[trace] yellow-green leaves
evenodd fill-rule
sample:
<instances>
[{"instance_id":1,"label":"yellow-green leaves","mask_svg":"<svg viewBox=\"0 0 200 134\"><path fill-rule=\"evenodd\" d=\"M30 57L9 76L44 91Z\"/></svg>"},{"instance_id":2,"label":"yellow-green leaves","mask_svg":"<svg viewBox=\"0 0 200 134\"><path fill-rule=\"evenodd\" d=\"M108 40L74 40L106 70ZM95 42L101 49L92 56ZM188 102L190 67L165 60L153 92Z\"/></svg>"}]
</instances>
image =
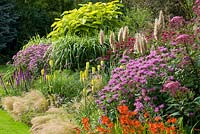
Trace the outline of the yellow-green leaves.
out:
<instances>
[{"instance_id":1,"label":"yellow-green leaves","mask_svg":"<svg viewBox=\"0 0 200 134\"><path fill-rule=\"evenodd\" d=\"M64 36L67 34L77 35L82 36L92 36L97 34L99 33L97 33L100 29L105 30L107 29L112 30L116 27L121 25L120 20L119 22L118 16L122 14L119 10L121 6L123 6L124 5L120 4L118 0L107 3L98 2L94 4L93 5L90 1L88 4L81 4L79 9L75 9L70 11L67 11L63 12L62 17L61 19L56 19L56 21L52 24L53 30L47 37L51 37L56 38L60 36Z\"/></svg>"}]
</instances>

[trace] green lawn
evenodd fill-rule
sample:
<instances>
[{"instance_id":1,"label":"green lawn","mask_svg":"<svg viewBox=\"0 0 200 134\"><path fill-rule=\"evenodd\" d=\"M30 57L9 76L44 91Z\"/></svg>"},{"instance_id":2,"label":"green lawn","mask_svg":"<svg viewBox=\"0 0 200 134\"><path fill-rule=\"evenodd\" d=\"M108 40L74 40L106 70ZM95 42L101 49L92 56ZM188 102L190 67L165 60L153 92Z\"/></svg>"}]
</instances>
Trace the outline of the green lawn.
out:
<instances>
[{"instance_id":1,"label":"green lawn","mask_svg":"<svg viewBox=\"0 0 200 134\"><path fill-rule=\"evenodd\" d=\"M26 125L22 123L14 121L9 115L9 114L4 111L0 109L0 134L27 134L31 133L29 131L29 127Z\"/></svg>"}]
</instances>

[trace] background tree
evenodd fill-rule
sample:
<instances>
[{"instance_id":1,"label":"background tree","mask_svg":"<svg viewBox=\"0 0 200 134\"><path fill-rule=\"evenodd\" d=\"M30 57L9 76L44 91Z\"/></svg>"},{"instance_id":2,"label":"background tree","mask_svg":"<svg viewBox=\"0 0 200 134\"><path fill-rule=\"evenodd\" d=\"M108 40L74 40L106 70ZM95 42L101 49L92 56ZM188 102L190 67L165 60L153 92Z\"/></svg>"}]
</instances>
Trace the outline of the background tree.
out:
<instances>
[{"instance_id":1,"label":"background tree","mask_svg":"<svg viewBox=\"0 0 200 134\"><path fill-rule=\"evenodd\" d=\"M5 58L5 52L8 53L10 53L10 49L14 47L13 44L14 43L17 36L17 31L16 26L18 17L17 14L16 15L14 11L15 5L11 2L13 1L7 0L1 0L0 3L0 40L0 63L2 63L4 58Z\"/></svg>"}]
</instances>

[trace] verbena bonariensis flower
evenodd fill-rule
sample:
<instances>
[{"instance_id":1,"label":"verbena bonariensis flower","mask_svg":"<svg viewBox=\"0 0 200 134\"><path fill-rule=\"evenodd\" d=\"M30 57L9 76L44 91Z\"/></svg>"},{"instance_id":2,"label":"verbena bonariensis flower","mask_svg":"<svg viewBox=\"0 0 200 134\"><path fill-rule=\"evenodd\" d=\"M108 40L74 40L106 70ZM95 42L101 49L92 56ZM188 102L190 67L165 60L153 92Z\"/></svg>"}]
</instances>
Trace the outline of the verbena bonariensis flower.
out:
<instances>
[{"instance_id":1,"label":"verbena bonariensis flower","mask_svg":"<svg viewBox=\"0 0 200 134\"><path fill-rule=\"evenodd\" d=\"M24 50L20 50L14 57L13 55L14 65L14 66L18 67L22 67L23 69L28 70L32 72L37 71L35 70L40 70L44 67L43 66L46 61L44 57L45 54L50 45L40 44L42 45L34 45L29 47Z\"/></svg>"},{"instance_id":2,"label":"verbena bonariensis flower","mask_svg":"<svg viewBox=\"0 0 200 134\"><path fill-rule=\"evenodd\" d=\"M171 24L169 25L173 28L179 28L183 26L185 21L183 17L181 16L176 16L172 18L169 23Z\"/></svg>"},{"instance_id":3,"label":"verbena bonariensis flower","mask_svg":"<svg viewBox=\"0 0 200 134\"><path fill-rule=\"evenodd\" d=\"M126 102L130 103L131 101L131 104L127 104L131 107L137 108L136 109L136 111L141 111L143 110L145 106L143 105L149 105L147 106L151 107L157 111L163 108L164 107L159 108L159 106L164 104L160 104L156 105L154 104L154 100L156 100L156 97L152 94L157 90L153 87L149 87L149 80L160 80L160 82L163 78L167 77L167 73L165 72L172 71L170 66L167 65L170 60L175 58L175 53L172 51L168 52L168 49L164 47L158 47L158 49L156 50L152 50L149 55L145 57L141 57L137 59L130 59L126 57L125 56L121 62L124 67L119 67L113 70L111 78L108 83L102 90L98 92L97 99L96 101L98 105L102 107L106 112L107 109L108 111L110 106L116 106L120 104L121 103ZM126 100L127 101L122 101L122 100Z\"/></svg>"}]
</instances>

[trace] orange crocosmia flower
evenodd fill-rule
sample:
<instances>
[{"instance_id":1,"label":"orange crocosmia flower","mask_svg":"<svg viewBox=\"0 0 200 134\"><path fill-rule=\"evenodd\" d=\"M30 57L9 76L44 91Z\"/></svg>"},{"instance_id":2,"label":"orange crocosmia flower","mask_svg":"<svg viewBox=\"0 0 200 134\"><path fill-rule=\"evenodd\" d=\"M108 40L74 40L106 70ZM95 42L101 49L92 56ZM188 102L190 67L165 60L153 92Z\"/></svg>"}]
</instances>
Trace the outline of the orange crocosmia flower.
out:
<instances>
[{"instance_id":1,"label":"orange crocosmia flower","mask_svg":"<svg viewBox=\"0 0 200 134\"><path fill-rule=\"evenodd\" d=\"M81 130L77 127L73 129L77 130L76 131L76 134L80 134Z\"/></svg>"},{"instance_id":2,"label":"orange crocosmia flower","mask_svg":"<svg viewBox=\"0 0 200 134\"><path fill-rule=\"evenodd\" d=\"M128 113L130 115L128 116L133 116L137 115L137 111L132 111Z\"/></svg>"},{"instance_id":3,"label":"orange crocosmia flower","mask_svg":"<svg viewBox=\"0 0 200 134\"><path fill-rule=\"evenodd\" d=\"M176 118L172 118L171 121L171 123L175 124L177 121L177 119Z\"/></svg>"},{"instance_id":4,"label":"orange crocosmia flower","mask_svg":"<svg viewBox=\"0 0 200 134\"><path fill-rule=\"evenodd\" d=\"M164 123L162 122L160 122L159 125L160 130L164 131L165 127Z\"/></svg>"},{"instance_id":5,"label":"orange crocosmia flower","mask_svg":"<svg viewBox=\"0 0 200 134\"><path fill-rule=\"evenodd\" d=\"M110 119L106 116L102 116L101 119L102 124L109 124L111 122Z\"/></svg>"},{"instance_id":6,"label":"orange crocosmia flower","mask_svg":"<svg viewBox=\"0 0 200 134\"><path fill-rule=\"evenodd\" d=\"M121 124L128 124L129 123L129 119L127 115L120 115L119 120Z\"/></svg>"},{"instance_id":7,"label":"orange crocosmia flower","mask_svg":"<svg viewBox=\"0 0 200 134\"><path fill-rule=\"evenodd\" d=\"M113 128L113 126L114 126L112 122L108 123L110 124L107 124L108 129L109 128Z\"/></svg>"},{"instance_id":8,"label":"orange crocosmia flower","mask_svg":"<svg viewBox=\"0 0 200 134\"><path fill-rule=\"evenodd\" d=\"M83 119L82 117L82 123L84 127L85 130L88 131L90 126L89 122L89 118L88 117L84 117Z\"/></svg>"},{"instance_id":9,"label":"orange crocosmia flower","mask_svg":"<svg viewBox=\"0 0 200 134\"><path fill-rule=\"evenodd\" d=\"M158 122L159 121L161 120L161 117L159 116L157 116L153 119Z\"/></svg>"},{"instance_id":10,"label":"orange crocosmia flower","mask_svg":"<svg viewBox=\"0 0 200 134\"><path fill-rule=\"evenodd\" d=\"M149 113L147 112L144 113L144 118L148 118L149 117Z\"/></svg>"},{"instance_id":11,"label":"orange crocosmia flower","mask_svg":"<svg viewBox=\"0 0 200 134\"><path fill-rule=\"evenodd\" d=\"M175 124L177 121L177 119L176 118L171 118L166 121L169 123Z\"/></svg>"},{"instance_id":12,"label":"orange crocosmia flower","mask_svg":"<svg viewBox=\"0 0 200 134\"><path fill-rule=\"evenodd\" d=\"M121 115L122 114L127 114L129 110L128 107L129 106L121 105L117 107L117 108Z\"/></svg>"},{"instance_id":13,"label":"orange crocosmia flower","mask_svg":"<svg viewBox=\"0 0 200 134\"><path fill-rule=\"evenodd\" d=\"M175 132L169 127L167 128L166 129L166 134L176 134L176 132Z\"/></svg>"},{"instance_id":14,"label":"orange crocosmia flower","mask_svg":"<svg viewBox=\"0 0 200 134\"><path fill-rule=\"evenodd\" d=\"M82 123L84 124L89 123L89 118L88 117L84 117L83 119L82 117Z\"/></svg>"},{"instance_id":15,"label":"orange crocosmia flower","mask_svg":"<svg viewBox=\"0 0 200 134\"><path fill-rule=\"evenodd\" d=\"M107 130L102 127L101 126L97 126L97 131L100 132L107 132L105 131Z\"/></svg>"}]
</instances>

